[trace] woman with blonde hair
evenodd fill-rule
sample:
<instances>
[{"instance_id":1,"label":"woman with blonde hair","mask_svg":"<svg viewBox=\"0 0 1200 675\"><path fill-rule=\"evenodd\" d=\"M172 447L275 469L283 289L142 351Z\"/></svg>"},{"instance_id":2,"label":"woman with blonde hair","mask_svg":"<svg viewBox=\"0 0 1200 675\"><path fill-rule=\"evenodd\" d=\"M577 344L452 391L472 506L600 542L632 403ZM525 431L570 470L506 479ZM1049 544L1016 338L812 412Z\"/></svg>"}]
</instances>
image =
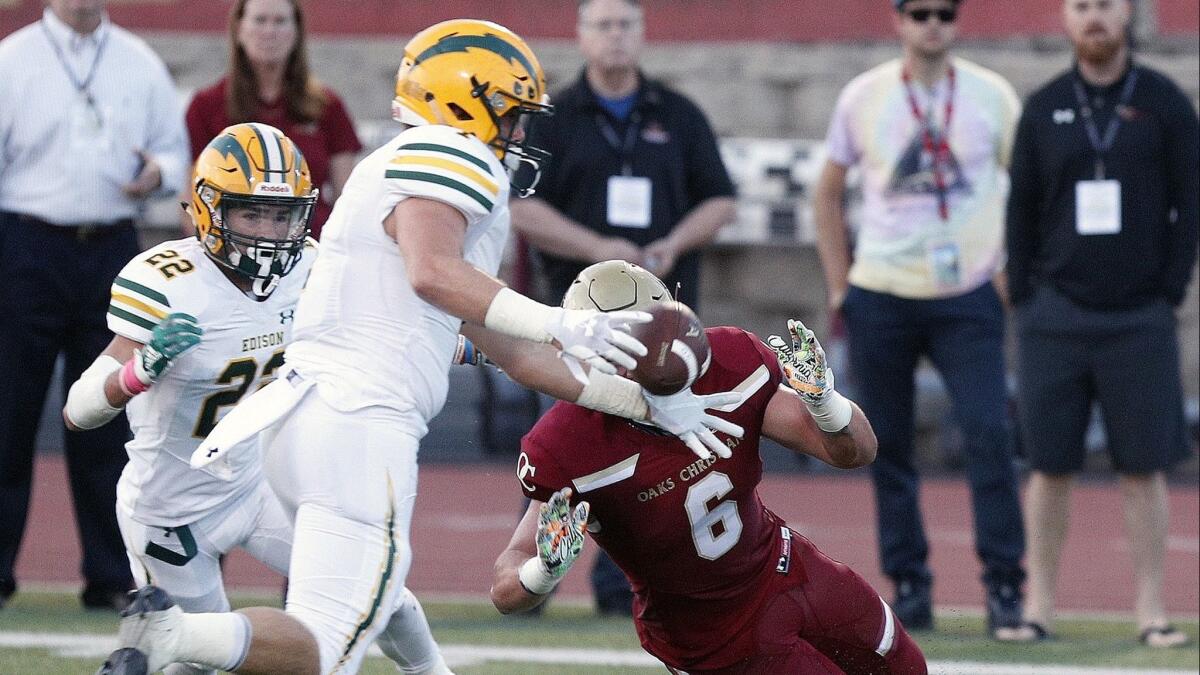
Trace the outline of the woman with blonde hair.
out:
<instances>
[{"instance_id":1,"label":"woman with blonde hair","mask_svg":"<svg viewBox=\"0 0 1200 675\"><path fill-rule=\"evenodd\" d=\"M235 0L229 19L230 51L228 72L214 84L197 92L187 110L186 119L194 155L203 149L208 141L229 125L249 121L262 122L281 129L302 151L311 170L313 183L321 192L312 221L312 235L317 237L354 165L356 155L362 147L340 97L310 74L303 10L298 0Z\"/></svg>"}]
</instances>

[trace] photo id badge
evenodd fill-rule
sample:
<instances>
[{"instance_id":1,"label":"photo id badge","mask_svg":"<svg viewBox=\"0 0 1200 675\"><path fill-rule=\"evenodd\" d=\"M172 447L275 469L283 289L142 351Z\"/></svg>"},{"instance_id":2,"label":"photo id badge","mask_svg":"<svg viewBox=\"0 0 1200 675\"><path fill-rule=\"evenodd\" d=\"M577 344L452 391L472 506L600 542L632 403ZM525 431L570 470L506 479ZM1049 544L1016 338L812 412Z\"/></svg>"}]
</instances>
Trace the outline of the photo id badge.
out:
<instances>
[{"instance_id":1,"label":"photo id badge","mask_svg":"<svg viewBox=\"0 0 1200 675\"><path fill-rule=\"evenodd\" d=\"M1121 230L1121 188L1118 180L1088 180L1076 182L1076 230L1079 235L1095 235L1118 234Z\"/></svg>"},{"instance_id":2,"label":"photo id badge","mask_svg":"<svg viewBox=\"0 0 1200 675\"><path fill-rule=\"evenodd\" d=\"M940 288L955 288L961 284L960 271L959 249L956 242L943 240L932 242L928 248L928 257L935 284Z\"/></svg>"},{"instance_id":3,"label":"photo id badge","mask_svg":"<svg viewBox=\"0 0 1200 675\"><path fill-rule=\"evenodd\" d=\"M650 178L631 176L613 176L608 179L607 192L607 221L612 226L638 228L648 228L651 221L651 209L652 187Z\"/></svg>"}]
</instances>

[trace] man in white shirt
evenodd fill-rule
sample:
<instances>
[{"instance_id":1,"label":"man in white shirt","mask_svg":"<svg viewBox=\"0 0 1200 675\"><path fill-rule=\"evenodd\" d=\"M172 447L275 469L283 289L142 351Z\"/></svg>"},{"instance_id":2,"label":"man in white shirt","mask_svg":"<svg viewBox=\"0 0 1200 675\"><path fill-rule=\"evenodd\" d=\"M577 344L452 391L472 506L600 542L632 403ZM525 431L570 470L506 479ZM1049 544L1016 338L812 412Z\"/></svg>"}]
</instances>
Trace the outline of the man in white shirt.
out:
<instances>
[{"instance_id":1,"label":"man in white shirt","mask_svg":"<svg viewBox=\"0 0 1200 675\"><path fill-rule=\"evenodd\" d=\"M133 223L144 199L164 186L182 185L188 165L187 141L175 91L166 67L143 41L108 21L104 0L50 0L40 20L0 40L0 282L6 290L0 302L0 361L7 380L0 399L0 605L15 589L13 567L25 525L38 420L57 356L65 355L64 385L74 382L111 339L105 320L110 286L119 269L140 250ZM132 582L114 511L116 481L126 460L123 447L129 432L123 415L118 422L93 431L65 433L65 448L82 546L85 607L119 606Z\"/></svg>"}]
</instances>

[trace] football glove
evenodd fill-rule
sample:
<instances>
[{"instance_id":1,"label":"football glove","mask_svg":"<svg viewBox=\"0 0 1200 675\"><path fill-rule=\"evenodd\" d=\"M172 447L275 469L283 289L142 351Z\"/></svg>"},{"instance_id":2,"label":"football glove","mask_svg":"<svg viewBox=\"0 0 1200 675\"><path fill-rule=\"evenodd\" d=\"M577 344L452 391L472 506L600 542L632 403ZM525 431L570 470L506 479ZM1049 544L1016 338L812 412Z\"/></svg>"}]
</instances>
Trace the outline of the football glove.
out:
<instances>
[{"instance_id":1,"label":"football glove","mask_svg":"<svg viewBox=\"0 0 1200 675\"><path fill-rule=\"evenodd\" d=\"M789 386L798 393L805 402L814 405L820 404L834 389L834 378L832 370L828 367L825 354L813 332L797 320L789 319L787 323L790 341L776 335L770 335L767 339L767 345L774 351Z\"/></svg>"},{"instance_id":2,"label":"football glove","mask_svg":"<svg viewBox=\"0 0 1200 675\"><path fill-rule=\"evenodd\" d=\"M593 310L572 310L557 308L545 327L546 332L559 344L562 354L606 373L616 373L616 365L631 370L636 367L635 357L645 355L648 351L641 342L629 334L631 324L647 323L652 319L649 313L638 311L601 312Z\"/></svg>"},{"instance_id":3,"label":"football glove","mask_svg":"<svg viewBox=\"0 0 1200 675\"><path fill-rule=\"evenodd\" d=\"M689 387L672 395L655 395L642 390L650 412L649 422L680 438L701 459L709 459L714 452L721 458L730 458L731 449L714 435L716 430L735 438L741 438L744 432L741 426L707 413L705 409L718 407L739 402L743 395L738 392L728 392L700 395L694 394Z\"/></svg>"},{"instance_id":4,"label":"football glove","mask_svg":"<svg viewBox=\"0 0 1200 675\"><path fill-rule=\"evenodd\" d=\"M182 355L199 345L204 330L197 325L195 317L182 313L170 313L153 330L149 342L134 351L132 359L125 367L132 376L136 378L137 383L123 381L128 393L137 393L146 389L161 378L164 372Z\"/></svg>"},{"instance_id":5,"label":"football glove","mask_svg":"<svg viewBox=\"0 0 1200 675\"><path fill-rule=\"evenodd\" d=\"M775 335L768 336L766 343L775 353L788 384L802 399L820 430L835 433L846 429L853 414L853 408L848 400L835 391L835 380L833 370L828 366L825 354L813 332L798 321L789 319L787 325L791 340Z\"/></svg>"},{"instance_id":6,"label":"football glove","mask_svg":"<svg viewBox=\"0 0 1200 675\"><path fill-rule=\"evenodd\" d=\"M570 488L565 488L554 493L547 502L539 506L536 538L537 556L527 561L519 571L519 577L523 586L532 593L542 595L548 593L566 574L582 552L590 507L589 502L579 502L573 509L569 501L573 493Z\"/></svg>"}]
</instances>

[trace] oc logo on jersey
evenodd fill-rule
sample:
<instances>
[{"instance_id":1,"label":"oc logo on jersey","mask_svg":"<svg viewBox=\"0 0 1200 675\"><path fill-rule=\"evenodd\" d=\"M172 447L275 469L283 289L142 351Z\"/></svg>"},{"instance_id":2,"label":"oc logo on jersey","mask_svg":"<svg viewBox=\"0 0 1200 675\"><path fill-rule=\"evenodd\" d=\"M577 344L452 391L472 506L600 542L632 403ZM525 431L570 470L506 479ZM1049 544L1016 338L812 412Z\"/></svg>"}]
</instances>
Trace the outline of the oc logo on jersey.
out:
<instances>
[{"instance_id":1,"label":"oc logo on jersey","mask_svg":"<svg viewBox=\"0 0 1200 675\"><path fill-rule=\"evenodd\" d=\"M535 486L528 483L525 478L535 476L537 468L533 466L525 452L521 452L518 460L516 472L518 481L520 482L524 489L531 492L535 490Z\"/></svg>"}]
</instances>

